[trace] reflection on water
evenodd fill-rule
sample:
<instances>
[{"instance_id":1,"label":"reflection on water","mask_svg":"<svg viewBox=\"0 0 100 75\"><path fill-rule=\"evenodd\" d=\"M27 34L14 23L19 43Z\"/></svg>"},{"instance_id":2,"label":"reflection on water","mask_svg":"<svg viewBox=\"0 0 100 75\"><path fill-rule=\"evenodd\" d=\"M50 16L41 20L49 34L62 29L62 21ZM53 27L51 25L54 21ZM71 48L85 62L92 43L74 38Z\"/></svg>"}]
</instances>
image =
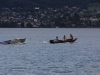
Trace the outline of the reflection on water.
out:
<instances>
[{"instance_id":1,"label":"reflection on water","mask_svg":"<svg viewBox=\"0 0 100 75\"><path fill-rule=\"evenodd\" d=\"M0 29L1 39L0 37L1 42L3 40L12 39L17 37L24 38L25 36L26 40L25 44L18 44L4 45L0 45L0 75L99 75L100 73L100 44L99 42L100 38L100 34L99 36L100 29L74 29L54 28L50 28L45 29L45 28L30 29L26 28L22 29L21 28L17 29L16 28L10 29L2 29L4 28ZM68 39L70 33L74 35L72 36L79 38L73 43L67 43L55 44L51 44L50 45L49 40L54 39L57 35L61 40L65 34Z\"/></svg>"}]
</instances>

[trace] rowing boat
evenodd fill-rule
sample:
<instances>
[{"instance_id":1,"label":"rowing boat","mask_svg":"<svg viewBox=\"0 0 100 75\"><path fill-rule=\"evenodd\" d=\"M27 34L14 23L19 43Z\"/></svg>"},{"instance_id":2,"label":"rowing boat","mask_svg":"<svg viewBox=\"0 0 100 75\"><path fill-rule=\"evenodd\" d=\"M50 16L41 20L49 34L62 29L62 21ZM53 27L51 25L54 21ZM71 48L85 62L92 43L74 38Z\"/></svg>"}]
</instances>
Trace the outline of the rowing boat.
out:
<instances>
[{"instance_id":1,"label":"rowing boat","mask_svg":"<svg viewBox=\"0 0 100 75\"><path fill-rule=\"evenodd\" d=\"M63 43L70 42L74 42L78 39L76 38L72 39L62 40L54 41L56 40L50 40L49 42L53 44L58 43Z\"/></svg>"}]
</instances>

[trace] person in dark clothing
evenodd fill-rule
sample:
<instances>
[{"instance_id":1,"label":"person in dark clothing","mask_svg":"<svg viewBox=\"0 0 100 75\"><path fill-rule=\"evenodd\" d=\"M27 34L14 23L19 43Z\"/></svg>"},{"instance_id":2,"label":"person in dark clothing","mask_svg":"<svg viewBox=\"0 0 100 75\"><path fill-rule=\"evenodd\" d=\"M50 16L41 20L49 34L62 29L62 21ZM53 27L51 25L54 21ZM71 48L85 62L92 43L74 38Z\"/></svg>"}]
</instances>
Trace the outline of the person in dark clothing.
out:
<instances>
[{"instance_id":1,"label":"person in dark clothing","mask_svg":"<svg viewBox=\"0 0 100 75\"><path fill-rule=\"evenodd\" d=\"M73 36L74 35L70 34L70 39L73 40Z\"/></svg>"},{"instance_id":2,"label":"person in dark clothing","mask_svg":"<svg viewBox=\"0 0 100 75\"><path fill-rule=\"evenodd\" d=\"M67 40L65 34L63 37L63 41Z\"/></svg>"}]
</instances>

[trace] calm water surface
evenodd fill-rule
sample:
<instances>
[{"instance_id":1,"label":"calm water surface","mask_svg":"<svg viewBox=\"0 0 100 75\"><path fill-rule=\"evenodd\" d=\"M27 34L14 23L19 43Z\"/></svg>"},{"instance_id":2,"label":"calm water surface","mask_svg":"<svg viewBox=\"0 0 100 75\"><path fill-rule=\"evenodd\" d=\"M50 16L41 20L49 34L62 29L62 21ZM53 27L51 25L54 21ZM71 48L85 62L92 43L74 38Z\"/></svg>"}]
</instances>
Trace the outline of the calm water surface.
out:
<instances>
[{"instance_id":1,"label":"calm water surface","mask_svg":"<svg viewBox=\"0 0 100 75\"><path fill-rule=\"evenodd\" d=\"M74 28L73 29L69 28L70 29L64 28L42 28L29 28L24 29L18 28L1 28L0 31L0 40L2 41L20 37L21 38L26 38L26 40L25 44L16 44L4 45L0 44L0 75L100 75L100 29L91 29L93 28L88 29L82 28L78 29ZM50 45L49 40L54 39L57 35L61 40L65 34L68 39L70 33L74 35L72 36L79 38L73 43L67 43L55 44L51 44Z\"/></svg>"}]
</instances>

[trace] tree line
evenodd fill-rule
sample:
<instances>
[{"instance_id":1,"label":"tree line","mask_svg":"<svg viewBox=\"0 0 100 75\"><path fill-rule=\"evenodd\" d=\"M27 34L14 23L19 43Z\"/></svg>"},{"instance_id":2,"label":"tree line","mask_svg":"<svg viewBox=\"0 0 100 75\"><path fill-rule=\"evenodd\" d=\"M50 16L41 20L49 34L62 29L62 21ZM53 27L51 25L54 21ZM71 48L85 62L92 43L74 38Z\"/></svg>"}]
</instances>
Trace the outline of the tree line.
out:
<instances>
[{"instance_id":1,"label":"tree line","mask_svg":"<svg viewBox=\"0 0 100 75\"><path fill-rule=\"evenodd\" d=\"M80 8L85 8L91 3L100 3L100 0L0 0L0 8L5 7L11 8L14 7L18 7L27 8L31 8L37 6L44 8L49 7L61 7L66 5L72 7L73 6L82 7Z\"/></svg>"}]
</instances>

